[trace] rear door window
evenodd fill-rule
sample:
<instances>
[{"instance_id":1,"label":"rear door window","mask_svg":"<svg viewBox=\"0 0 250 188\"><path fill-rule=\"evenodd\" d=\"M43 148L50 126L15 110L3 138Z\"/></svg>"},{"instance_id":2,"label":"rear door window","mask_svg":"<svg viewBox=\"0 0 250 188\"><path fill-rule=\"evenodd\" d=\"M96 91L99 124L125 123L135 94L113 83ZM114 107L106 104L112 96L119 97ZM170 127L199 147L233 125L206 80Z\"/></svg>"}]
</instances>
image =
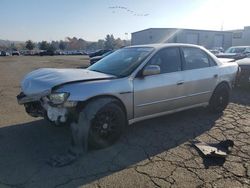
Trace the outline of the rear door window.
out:
<instances>
[{"instance_id":1,"label":"rear door window","mask_svg":"<svg viewBox=\"0 0 250 188\"><path fill-rule=\"evenodd\" d=\"M183 47L182 50L183 50L183 54L185 62L184 66L184 70L190 70L195 69L206 68L210 66L210 63L207 54L198 48L188 47Z\"/></svg>"}]
</instances>

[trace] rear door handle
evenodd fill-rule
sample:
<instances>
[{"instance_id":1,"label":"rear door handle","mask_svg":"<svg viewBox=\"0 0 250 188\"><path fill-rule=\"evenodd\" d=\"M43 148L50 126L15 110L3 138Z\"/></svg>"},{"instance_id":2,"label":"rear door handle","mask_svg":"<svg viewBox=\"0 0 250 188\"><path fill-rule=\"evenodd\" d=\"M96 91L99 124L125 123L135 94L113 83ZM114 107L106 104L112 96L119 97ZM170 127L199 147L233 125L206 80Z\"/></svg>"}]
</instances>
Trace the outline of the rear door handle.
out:
<instances>
[{"instance_id":1,"label":"rear door handle","mask_svg":"<svg viewBox=\"0 0 250 188\"><path fill-rule=\"evenodd\" d=\"M214 74L213 78L214 76L214 78L218 78L218 74Z\"/></svg>"},{"instance_id":2,"label":"rear door handle","mask_svg":"<svg viewBox=\"0 0 250 188\"><path fill-rule=\"evenodd\" d=\"M181 81L177 82L177 85L181 85L184 84L184 81Z\"/></svg>"}]
</instances>

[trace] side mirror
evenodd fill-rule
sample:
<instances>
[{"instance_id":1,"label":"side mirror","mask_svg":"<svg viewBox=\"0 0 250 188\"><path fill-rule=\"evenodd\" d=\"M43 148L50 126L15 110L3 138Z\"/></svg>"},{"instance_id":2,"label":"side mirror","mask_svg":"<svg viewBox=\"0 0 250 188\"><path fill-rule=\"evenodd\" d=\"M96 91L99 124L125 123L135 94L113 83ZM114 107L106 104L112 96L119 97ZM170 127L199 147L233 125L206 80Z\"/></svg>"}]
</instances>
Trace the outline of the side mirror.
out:
<instances>
[{"instance_id":1,"label":"side mirror","mask_svg":"<svg viewBox=\"0 0 250 188\"><path fill-rule=\"evenodd\" d=\"M153 75L160 74L161 71L160 66L156 65L150 65L146 66L143 70L142 75L145 76Z\"/></svg>"}]
</instances>

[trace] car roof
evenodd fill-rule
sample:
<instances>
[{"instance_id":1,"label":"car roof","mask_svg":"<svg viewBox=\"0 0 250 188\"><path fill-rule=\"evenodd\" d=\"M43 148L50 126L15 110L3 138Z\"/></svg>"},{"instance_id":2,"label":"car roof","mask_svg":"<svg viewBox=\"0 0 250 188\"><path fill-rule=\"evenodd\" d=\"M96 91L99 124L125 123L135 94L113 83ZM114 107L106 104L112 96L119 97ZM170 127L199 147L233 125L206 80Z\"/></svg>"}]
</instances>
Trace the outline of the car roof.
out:
<instances>
[{"instance_id":1,"label":"car roof","mask_svg":"<svg viewBox=\"0 0 250 188\"><path fill-rule=\"evenodd\" d=\"M216 56L202 46L192 44L178 43L158 43L154 44L150 44L142 45L137 45L125 47L126 48L134 48L139 47L144 48L142 47L146 48L149 47L153 48L157 50L159 50L166 47L193 47L201 49L204 51L206 51L209 55L210 53L210 57L212 57L215 62L219 65L221 64L221 63Z\"/></svg>"},{"instance_id":2,"label":"car roof","mask_svg":"<svg viewBox=\"0 0 250 188\"><path fill-rule=\"evenodd\" d=\"M137 45L126 47L127 48L143 47L141 48L145 47L149 47L157 49L159 49L167 47L193 47L202 48L202 46L200 46L192 44L176 43L154 43L156 44L151 44Z\"/></svg>"},{"instance_id":3,"label":"car roof","mask_svg":"<svg viewBox=\"0 0 250 188\"><path fill-rule=\"evenodd\" d=\"M250 46L233 46L230 48L249 48Z\"/></svg>"}]
</instances>

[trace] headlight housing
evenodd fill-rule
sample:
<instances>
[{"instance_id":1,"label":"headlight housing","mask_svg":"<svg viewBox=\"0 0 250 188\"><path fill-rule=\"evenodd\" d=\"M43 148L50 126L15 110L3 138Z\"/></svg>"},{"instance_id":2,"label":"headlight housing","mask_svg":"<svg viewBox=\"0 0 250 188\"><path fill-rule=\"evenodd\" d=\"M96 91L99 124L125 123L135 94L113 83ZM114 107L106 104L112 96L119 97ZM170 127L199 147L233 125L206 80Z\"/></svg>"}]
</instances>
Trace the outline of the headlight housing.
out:
<instances>
[{"instance_id":1,"label":"headlight housing","mask_svg":"<svg viewBox=\"0 0 250 188\"><path fill-rule=\"evenodd\" d=\"M63 93L53 93L48 96L49 101L53 104L58 105L63 104L68 98L70 94L65 92L61 92Z\"/></svg>"}]
</instances>

